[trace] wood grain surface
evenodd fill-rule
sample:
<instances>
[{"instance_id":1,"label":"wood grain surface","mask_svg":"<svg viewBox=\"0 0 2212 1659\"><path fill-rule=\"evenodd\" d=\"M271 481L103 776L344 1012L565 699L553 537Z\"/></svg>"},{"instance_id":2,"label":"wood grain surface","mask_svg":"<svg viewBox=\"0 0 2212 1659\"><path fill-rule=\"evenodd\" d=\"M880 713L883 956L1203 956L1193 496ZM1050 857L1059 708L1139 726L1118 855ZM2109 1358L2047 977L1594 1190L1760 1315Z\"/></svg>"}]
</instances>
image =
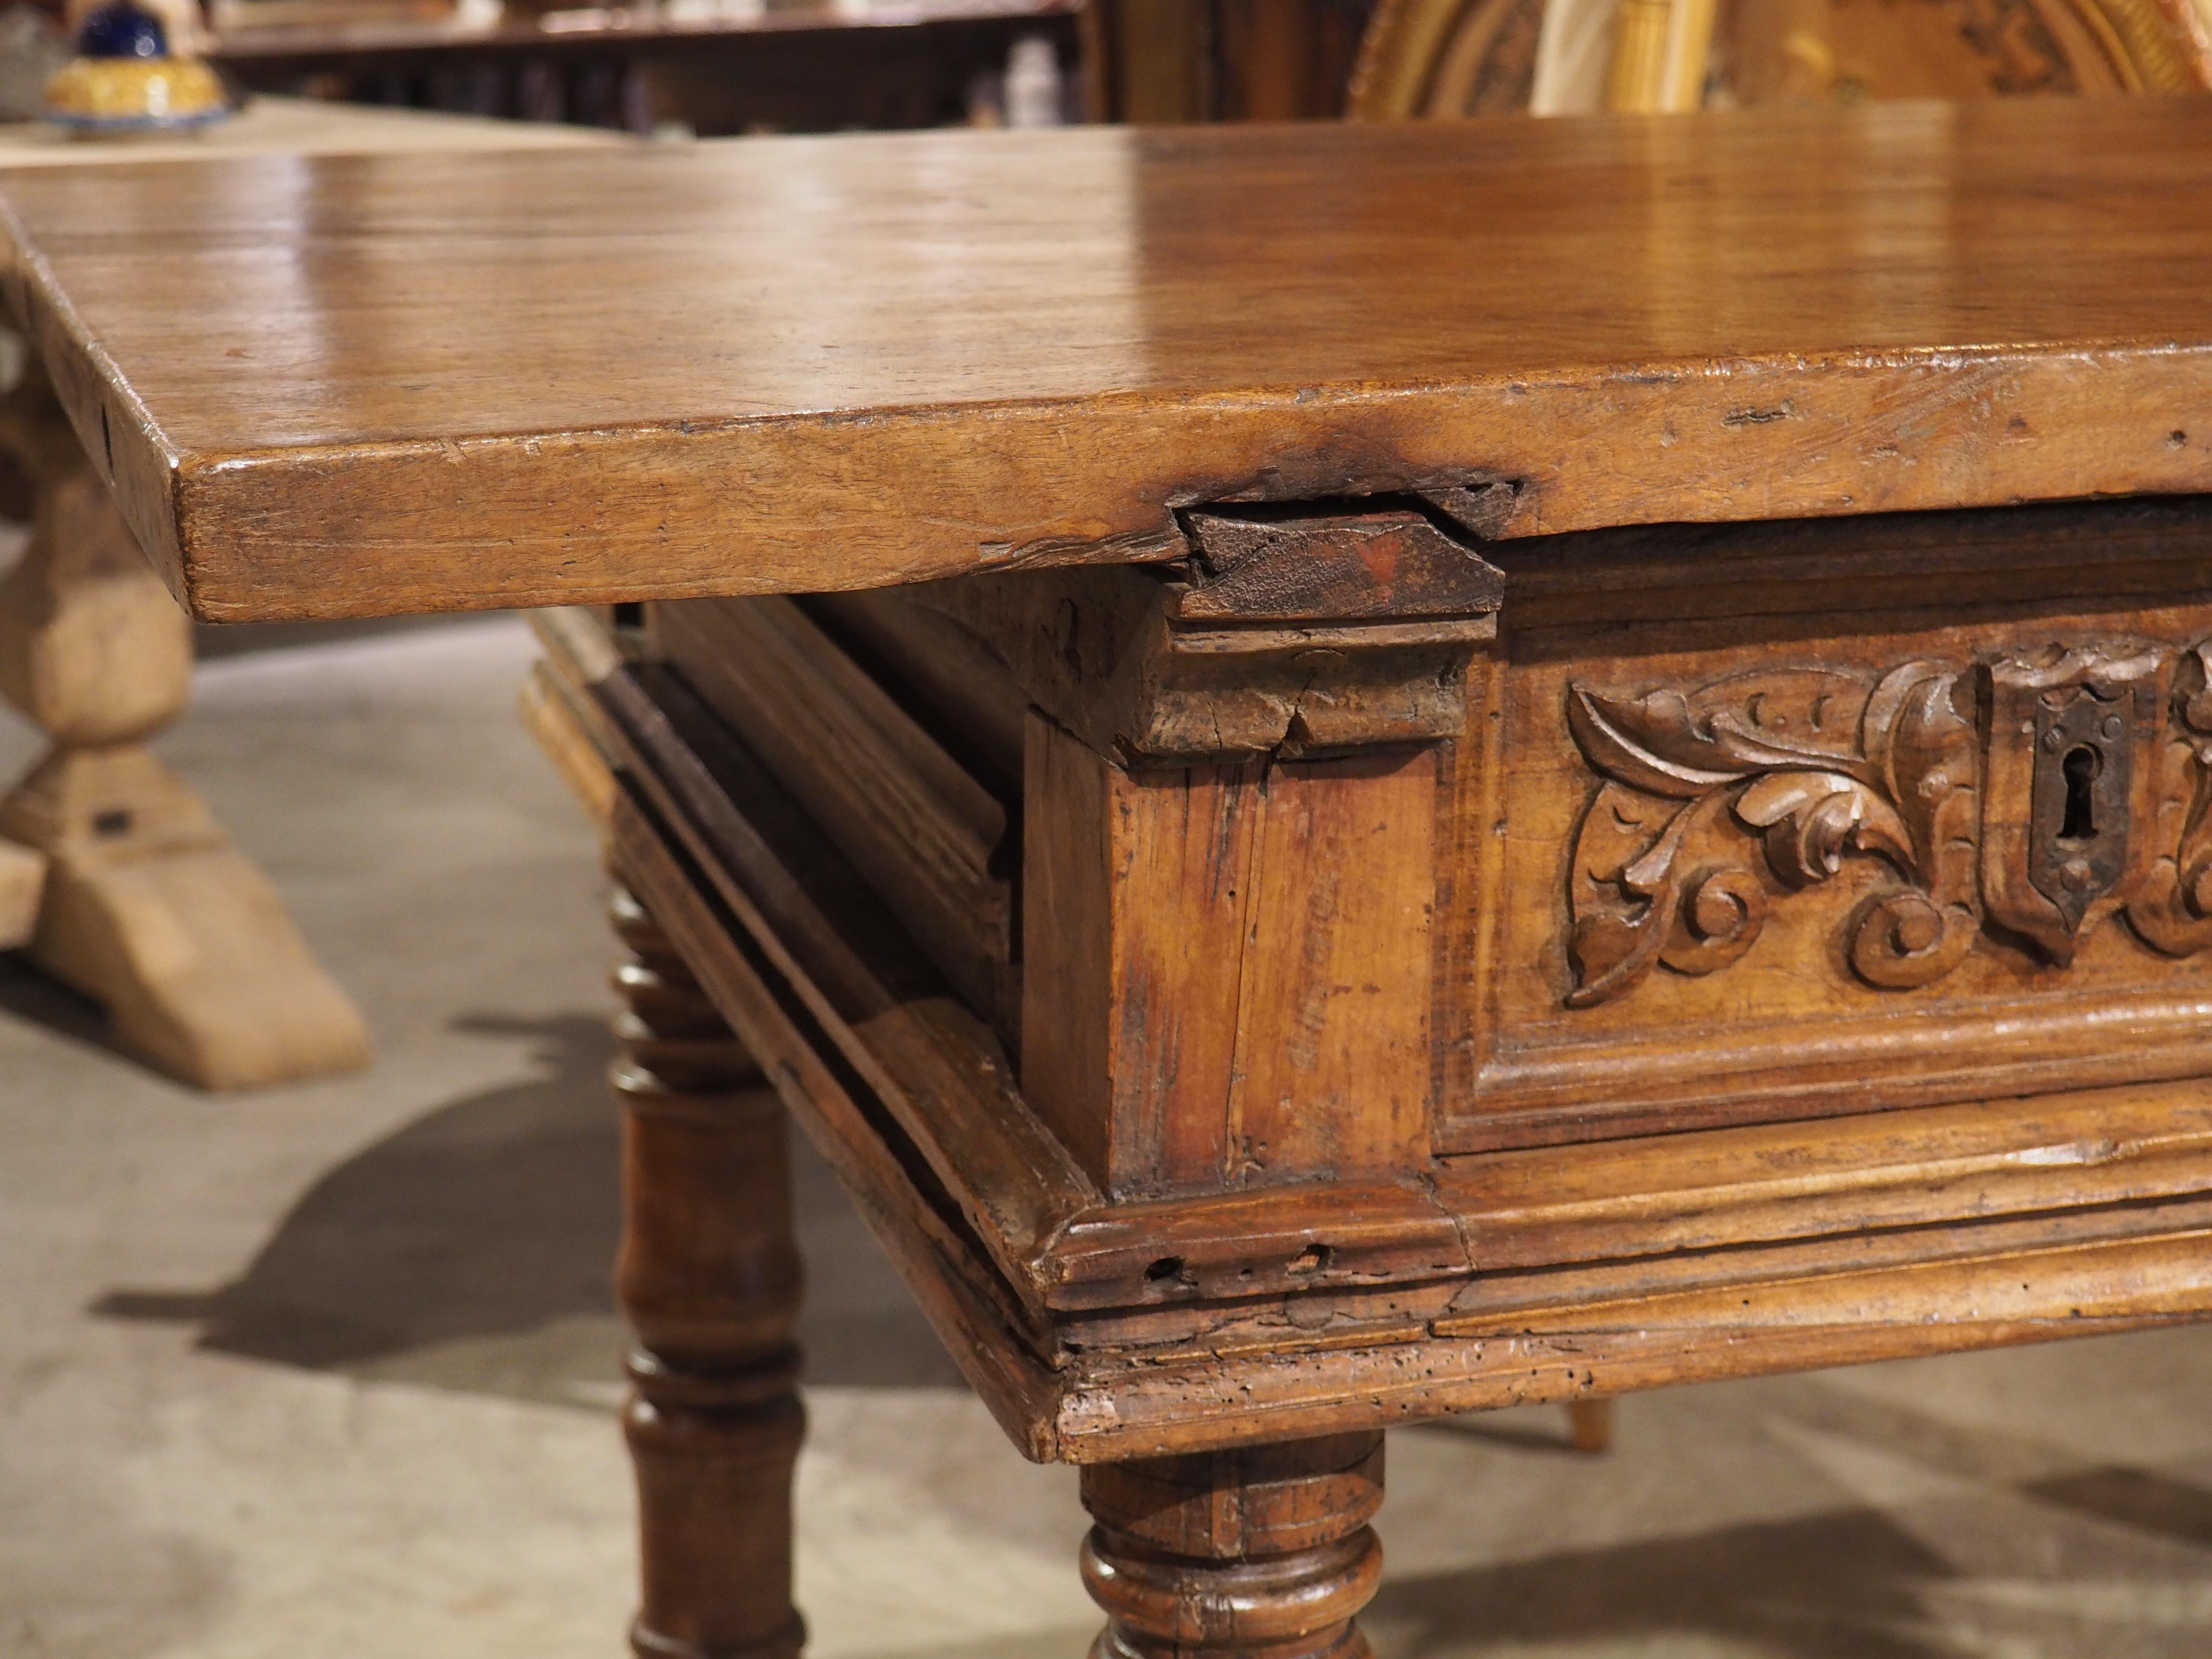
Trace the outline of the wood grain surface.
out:
<instances>
[{"instance_id":1,"label":"wood grain surface","mask_svg":"<svg viewBox=\"0 0 2212 1659\"><path fill-rule=\"evenodd\" d=\"M862 586L1029 563L1164 557L1180 551L1171 511L1203 501L1322 498L1515 482L1505 535L1674 520L1763 519L2212 487L2212 217L2201 210L2212 156L2212 102L2082 100L1581 120L830 137L534 155L246 160L3 179L10 287L137 532L199 615L237 619Z\"/></svg>"}]
</instances>

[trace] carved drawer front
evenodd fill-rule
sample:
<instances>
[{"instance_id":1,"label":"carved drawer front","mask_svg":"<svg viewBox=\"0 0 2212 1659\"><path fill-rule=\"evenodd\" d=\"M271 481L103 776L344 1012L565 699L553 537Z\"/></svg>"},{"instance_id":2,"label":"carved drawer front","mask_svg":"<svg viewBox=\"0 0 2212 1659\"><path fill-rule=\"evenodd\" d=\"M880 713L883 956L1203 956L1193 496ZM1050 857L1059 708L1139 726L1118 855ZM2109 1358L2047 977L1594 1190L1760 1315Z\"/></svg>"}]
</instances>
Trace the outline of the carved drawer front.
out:
<instances>
[{"instance_id":1,"label":"carved drawer front","mask_svg":"<svg viewBox=\"0 0 2212 1659\"><path fill-rule=\"evenodd\" d=\"M1473 669L1469 727L1452 805L1462 882L1454 904L1451 1061L1437 1139L1447 1151L2035 1092L2058 1087L2212 1073L2212 543L2194 506L2179 504L1651 533L1505 546L1508 589L1496 654Z\"/></svg>"}]
</instances>

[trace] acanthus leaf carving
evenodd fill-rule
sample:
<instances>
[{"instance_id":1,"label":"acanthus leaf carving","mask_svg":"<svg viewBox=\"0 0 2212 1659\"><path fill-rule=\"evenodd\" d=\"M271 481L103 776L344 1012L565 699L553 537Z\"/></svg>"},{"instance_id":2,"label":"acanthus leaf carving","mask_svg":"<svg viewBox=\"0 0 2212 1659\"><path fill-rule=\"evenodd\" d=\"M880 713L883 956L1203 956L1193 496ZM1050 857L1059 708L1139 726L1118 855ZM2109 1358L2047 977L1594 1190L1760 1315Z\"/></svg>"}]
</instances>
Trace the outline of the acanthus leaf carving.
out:
<instances>
[{"instance_id":1,"label":"acanthus leaf carving","mask_svg":"<svg viewBox=\"0 0 2212 1659\"><path fill-rule=\"evenodd\" d=\"M1600 782L1577 832L1569 897L1574 1007L1618 996L1660 966L1687 974L1715 972L1749 950L1774 902L1834 878L1854 856L1880 860L1898 881L1863 900L1843 925L1842 954L1865 983L1889 990L1929 986L1956 969L1990 927L2063 967L2092 927L2118 912L2148 947L2177 957L2212 946L2212 641L2179 651L2131 641L1995 653L1972 663L1910 660L1873 679L1816 670L1749 672L1692 689L1666 687L1631 694L1571 684L1567 725Z\"/></svg>"},{"instance_id":2,"label":"acanthus leaf carving","mask_svg":"<svg viewBox=\"0 0 2212 1659\"><path fill-rule=\"evenodd\" d=\"M2158 757L2151 845L2157 849L2154 860L2126 907L2130 927L2148 946L2168 956L2183 957L2212 946L2212 641L2191 647L2175 666L2172 719Z\"/></svg>"},{"instance_id":3,"label":"acanthus leaf carving","mask_svg":"<svg viewBox=\"0 0 2212 1659\"><path fill-rule=\"evenodd\" d=\"M1850 957L1874 983L1921 984L1948 970L1972 942L1971 852L1963 870L1946 842L1964 823L1970 839L1975 781L1972 719L1956 709L1957 676L1940 665L1913 661L1893 670L1871 688L1852 677L1817 671L1759 672L1731 678L1688 693L1668 688L1631 698L1577 684L1569 689L1568 726L1593 768L1606 778L1582 820L1572 877L1571 946L1578 978L1568 1004L1588 1007L1626 990L1661 963L1680 973L1711 973L1740 957L1757 939L1776 888L1807 888L1835 876L1850 853L1881 857L1917 884L1869 907L1856 923ZM1656 825L1650 797L1680 803Z\"/></svg>"}]
</instances>

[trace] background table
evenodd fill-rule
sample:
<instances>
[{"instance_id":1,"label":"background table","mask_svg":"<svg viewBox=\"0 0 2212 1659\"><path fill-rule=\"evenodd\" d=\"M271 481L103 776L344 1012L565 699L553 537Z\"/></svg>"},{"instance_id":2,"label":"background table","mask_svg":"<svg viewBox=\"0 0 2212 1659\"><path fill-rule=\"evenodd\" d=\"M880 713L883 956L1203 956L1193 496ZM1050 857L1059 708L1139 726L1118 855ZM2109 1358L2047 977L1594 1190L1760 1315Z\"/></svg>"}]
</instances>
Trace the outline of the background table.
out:
<instances>
[{"instance_id":1,"label":"background table","mask_svg":"<svg viewBox=\"0 0 2212 1659\"><path fill-rule=\"evenodd\" d=\"M191 692L191 623L145 562L49 390L42 366L30 362L0 410L0 438L32 483L34 531L30 550L0 587L0 690L52 738L52 753L0 805L0 945L27 945L40 966L106 1006L122 1044L174 1075L210 1088L270 1083L351 1069L368 1061L368 1035L346 996L316 963L264 878L235 848L187 785L151 757L143 743L182 713ZM225 123L195 135L88 143L46 123L0 127L0 169L80 168L223 156L335 155L498 149L570 149L613 141L580 131L262 98Z\"/></svg>"},{"instance_id":2,"label":"background table","mask_svg":"<svg viewBox=\"0 0 2212 1659\"><path fill-rule=\"evenodd\" d=\"M1080 104L1079 0L915 0L915 3L854 11L830 5L779 9L752 18L690 20L617 7L514 7L495 27L467 27L449 21L225 27L210 55L235 82L258 90L329 96L647 132L671 121L709 136L769 128L805 131L944 125L965 120L975 82L1002 74L1015 41L1038 35L1053 45L1074 104Z\"/></svg>"}]
</instances>

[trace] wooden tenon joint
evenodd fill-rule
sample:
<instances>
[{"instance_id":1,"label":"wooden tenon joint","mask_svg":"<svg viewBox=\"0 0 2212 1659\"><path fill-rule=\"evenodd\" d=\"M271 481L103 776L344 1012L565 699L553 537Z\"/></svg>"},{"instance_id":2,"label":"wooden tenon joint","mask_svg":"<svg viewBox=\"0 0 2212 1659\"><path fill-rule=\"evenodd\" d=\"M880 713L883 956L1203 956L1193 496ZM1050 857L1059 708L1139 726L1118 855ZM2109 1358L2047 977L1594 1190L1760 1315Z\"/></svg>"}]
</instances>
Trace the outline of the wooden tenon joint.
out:
<instances>
[{"instance_id":1,"label":"wooden tenon joint","mask_svg":"<svg viewBox=\"0 0 2212 1659\"><path fill-rule=\"evenodd\" d=\"M1481 499L1463 489L1455 513L1420 501L1380 507L1219 507L1182 514L1190 554L1179 563L1018 573L928 584L909 590L916 601L953 617L994 648L1036 706L1094 750L1133 766L1236 755L1299 755L1379 744L1430 742L1457 734L1464 718L1464 671L1475 648L1493 636L1504 578L1469 544Z\"/></svg>"},{"instance_id":2,"label":"wooden tenon joint","mask_svg":"<svg viewBox=\"0 0 2212 1659\"><path fill-rule=\"evenodd\" d=\"M1024 1093L1101 1186L1119 1198L1364 1176L1402 1177L1428 1160L1438 970L1434 929L1449 866L1448 797L1469 659L1493 634L1504 576L1425 505L1363 509L1212 508L1183 515L1192 555L1181 568L1074 571L945 584L926 601L954 611L1006 660L1033 703L1025 750L1021 1074Z\"/></svg>"}]
</instances>

